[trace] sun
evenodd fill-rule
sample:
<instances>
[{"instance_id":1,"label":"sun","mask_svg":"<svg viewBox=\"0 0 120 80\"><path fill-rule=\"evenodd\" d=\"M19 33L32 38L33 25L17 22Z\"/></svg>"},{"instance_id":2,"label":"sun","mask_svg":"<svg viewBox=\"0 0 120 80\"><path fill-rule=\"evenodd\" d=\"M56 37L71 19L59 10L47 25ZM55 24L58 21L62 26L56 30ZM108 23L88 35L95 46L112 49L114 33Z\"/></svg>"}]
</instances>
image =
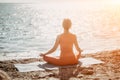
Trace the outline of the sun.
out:
<instances>
[{"instance_id":1,"label":"sun","mask_svg":"<svg viewBox=\"0 0 120 80\"><path fill-rule=\"evenodd\" d=\"M116 5L120 5L120 0L106 0L109 1L111 4Z\"/></svg>"}]
</instances>

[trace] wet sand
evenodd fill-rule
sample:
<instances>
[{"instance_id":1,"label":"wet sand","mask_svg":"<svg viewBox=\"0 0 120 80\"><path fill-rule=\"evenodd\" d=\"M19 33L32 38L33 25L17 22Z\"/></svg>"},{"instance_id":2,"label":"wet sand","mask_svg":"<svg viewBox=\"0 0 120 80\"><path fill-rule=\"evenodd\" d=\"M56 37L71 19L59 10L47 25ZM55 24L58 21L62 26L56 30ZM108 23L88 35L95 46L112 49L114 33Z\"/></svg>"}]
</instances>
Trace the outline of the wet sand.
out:
<instances>
[{"instance_id":1,"label":"wet sand","mask_svg":"<svg viewBox=\"0 0 120 80\"><path fill-rule=\"evenodd\" d=\"M32 58L28 59L10 60L4 61L0 61L0 70L1 70L7 73L8 75L11 79L12 80L120 80L120 50L114 50L110 51L104 51L91 54L85 54L81 56L84 57L92 57L105 62L105 63L100 64L92 65L88 67L82 67L78 65L74 65L70 66L61 67L57 70L51 70L53 71L49 70L41 71L23 72L19 72L15 67L13 64L20 63L28 63L38 61L44 61L41 59ZM0 75L2 75L1 73L0 71Z\"/></svg>"}]
</instances>

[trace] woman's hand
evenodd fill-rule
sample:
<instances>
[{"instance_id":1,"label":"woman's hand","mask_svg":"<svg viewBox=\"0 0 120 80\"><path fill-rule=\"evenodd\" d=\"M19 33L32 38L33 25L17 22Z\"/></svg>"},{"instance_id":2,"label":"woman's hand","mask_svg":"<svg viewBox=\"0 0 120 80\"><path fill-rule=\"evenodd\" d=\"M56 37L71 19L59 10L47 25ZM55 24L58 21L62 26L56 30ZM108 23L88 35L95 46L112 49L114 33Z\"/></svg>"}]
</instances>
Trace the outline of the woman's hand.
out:
<instances>
[{"instance_id":1,"label":"woman's hand","mask_svg":"<svg viewBox=\"0 0 120 80\"><path fill-rule=\"evenodd\" d=\"M43 57L46 55L42 53L41 54L40 52L40 56Z\"/></svg>"},{"instance_id":2,"label":"woman's hand","mask_svg":"<svg viewBox=\"0 0 120 80\"><path fill-rule=\"evenodd\" d=\"M83 50L81 48L80 51L78 51L80 55L82 51L83 53Z\"/></svg>"},{"instance_id":3,"label":"woman's hand","mask_svg":"<svg viewBox=\"0 0 120 80\"><path fill-rule=\"evenodd\" d=\"M81 51L82 52L83 52L82 48Z\"/></svg>"}]
</instances>

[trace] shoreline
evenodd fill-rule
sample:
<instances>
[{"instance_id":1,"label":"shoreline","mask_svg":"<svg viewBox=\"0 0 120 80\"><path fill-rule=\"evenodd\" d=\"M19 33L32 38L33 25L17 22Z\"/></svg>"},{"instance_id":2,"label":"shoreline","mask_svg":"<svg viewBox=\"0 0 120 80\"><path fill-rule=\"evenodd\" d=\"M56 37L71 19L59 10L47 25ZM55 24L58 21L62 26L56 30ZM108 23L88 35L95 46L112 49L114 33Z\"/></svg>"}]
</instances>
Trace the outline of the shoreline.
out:
<instances>
[{"instance_id":1,"label":"shoreline","mask_svg":"<svg viewBox=\"0 0 120 80\"><path fill-rule=\"evenodd\" d=\"M20 72L15 68L13 64L20 63L28 63L38 61L44 61L41 59L34 58L24 59L14 60L0 61L0 70L2 70L6 72L10 77L13 80L49 80L47 79L56 80L68 80L68 77L71 80L101 80L120 80L120 76L119 78L120 72L120 49L117 50L105 51L104 51L91 54L84 54L83 53L82 58L87 57L92 57L105 62L106 63L100 64L92 65L88 67L78 67L72 66L72 67L71 69L70 67L68 71L68 67L63 69L48 71L47 70L43 71L39 71L25 72ZM70 71L74 69L76 71L77 71L76 75L74 75L70 74Z\"/></svg>"},{"instance_id":2,"label":"shoreline","mask_svg":"<svg viewBox=\"0 0 120 80\"><path fill-rule=\"evenodd\" d=\"M1 53L0 56L0 61L14 60L28 59L33 58L38 58L36 59L42 58L38 55L40 55L39 52L41 51L28 51L30 52L26 52L20 53L21 52L17 53ZM107 51L111 51L120 50L118 49L109 49L111 50L107 49L109 50L99 51L86 51L86 50L81 53L81 55L86 55L93 54L91 55L101 53ZM59 52L61 51L57 51L55 52L51 55L58 56L60 55L57 53L61 53ZM89 52L89 53L88 54L88 52Z\"/></svg>"}]
</instances>

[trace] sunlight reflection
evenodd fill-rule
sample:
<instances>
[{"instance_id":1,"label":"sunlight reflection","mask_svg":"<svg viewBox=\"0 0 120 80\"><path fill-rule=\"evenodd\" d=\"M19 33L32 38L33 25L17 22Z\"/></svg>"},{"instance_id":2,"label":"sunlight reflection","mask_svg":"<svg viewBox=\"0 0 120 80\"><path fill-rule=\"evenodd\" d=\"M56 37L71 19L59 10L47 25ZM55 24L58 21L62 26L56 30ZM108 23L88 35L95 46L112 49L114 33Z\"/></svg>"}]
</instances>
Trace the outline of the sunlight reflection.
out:
<instances>
[{"instance_id":1,"label":"sunlight reflection","mask_svg":"<svg viewBox=\"0 0 120 80\"><path fill-rule=\"evenodd\" d=\"M109 3L113 5L120 5L120 0L106 0L106 3Z\"/></svg>"}]
</instances>

